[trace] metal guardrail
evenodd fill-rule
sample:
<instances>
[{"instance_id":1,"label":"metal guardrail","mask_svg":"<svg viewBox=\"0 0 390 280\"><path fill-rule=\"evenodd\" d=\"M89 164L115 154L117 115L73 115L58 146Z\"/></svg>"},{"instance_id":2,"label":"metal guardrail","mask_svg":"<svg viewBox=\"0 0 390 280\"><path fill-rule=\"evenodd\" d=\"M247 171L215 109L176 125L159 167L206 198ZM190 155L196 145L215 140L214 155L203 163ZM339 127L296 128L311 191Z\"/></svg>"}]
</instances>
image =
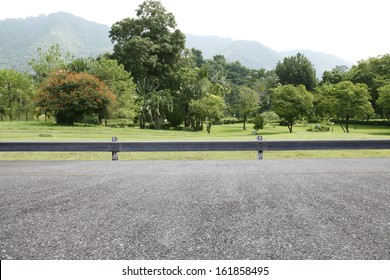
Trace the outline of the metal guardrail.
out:
<instances>
[{"instance_id":1,"label":"metal guardrail","mask_svg":"<svg viewBox=\"0 0 390 280\"><path fill-rule=\"evenodd\" d=\"M263 151L280 151L303 150L344 150L375 149L390 149L390 139L378 140L285 140L263 141L261 137L253 141L165 141L151 142L147 141L143 142L138 141L128 142L118 142L117 138L113 137L111 142L0 142L0 152L31 152L35 151L44 152L112 152L112 156L113 160L118 160L118 152L159 152L194 151L256 151L259 159L263 159Z\"/></svg>"}]
</instances>

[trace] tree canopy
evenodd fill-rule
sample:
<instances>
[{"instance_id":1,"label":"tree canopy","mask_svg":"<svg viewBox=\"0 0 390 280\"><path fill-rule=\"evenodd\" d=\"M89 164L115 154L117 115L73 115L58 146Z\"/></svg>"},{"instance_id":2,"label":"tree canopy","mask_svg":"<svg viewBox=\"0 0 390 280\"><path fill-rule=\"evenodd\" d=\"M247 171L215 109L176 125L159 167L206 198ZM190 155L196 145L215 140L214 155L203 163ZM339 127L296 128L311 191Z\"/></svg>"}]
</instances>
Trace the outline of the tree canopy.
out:
<instances>
[{"instance_id":1,"label":"tree canopy","mask_svg":"<svg viewBox=\"0 0 390 280\"><path fill-rule=\"evenodd\" d=\"M282 85L277 87L272 91L271 96L271 109L278 115L284 119L287 123L288 128L291 134L292 132L293 126L296 120L306 116L309 116L313 107L312 98L312 94L302 85L297 86L291 85Z\"/></svg>"},{"instance_id":2,"label":"tree canopy","mask_svg":"<svg viewBox=\"0 0 390 280\"><path fill-rule=\"evenodd\" d=\"M386 54L381 56L369 58L370 59L360 61L357 65L353 66L347 74L347 80L348 80L354 83L361 83L366 84L371 95L371 103L376 113L380 114L382 113L379 106L376 102L378 98L378 89L388 84L390 80L390 54Z\"/></svg>"},{"instance_id":3,"label":"tree canopy","mask_svg":"<svg viewBox=\"0 0 390 280\"><path fill-rule=\"evenodd\" d=\"M185 45L185 36L180 30L176 29L176 22L173 14L166 11L165 7L158 1L149 0L142 3L136 11L136 18L126 18L115 23L112 27L109 35L114 45L113 57L118 60L119 63L124 65L125 69L131 73L136 82L140 81L145 78L156 80L162 88L166 88L169 84L173 69L180 58L181 53L184 49Z\"/></svg>"},{"instance_id":4,"label":"tree canopy","mask_svg":"<svg viewBox=\"0 0 390 280\"><path fill-rule=\"evenodd\" d=\"M312 63L303 54L299 53L295 56L293 56L284 58L283 62L280 62L276 65L275 72L278 76L282 85L288 85L286 84L297 85L304 85L308 91L312 91L315 87L317 83L316 72Z\"/></svg>"},{"instance_id":5,"label":"tree canopy","mask_svg":"<svg viewBox=\"0 0 390 280\"><path fill-rule=\"evenodd\" d=\"M87 73L78 73L63 71L53 72L48 78L44 80L39 89L36 102L41 111L45 113L53 112L58 124L71 125L82 120L87 117L95 117L100 121L108 116L110 105L115 102L115 97L106 85L97 78Z\"/></svg>"},{"instance_id":6,"label":"tree canopy","mask_svg":"<svg viewBox=\"0 0 390 280\"><path fill-rule=\"evenodd\" d=\"M327 109L322 110L324 111L332 117L340 119L343 130L348 133L349 131L349 120L354 117L363 118L373 113L373 110L370 101L370 95L367 86L364 84L354 84L349 81L344 81L334 85L327 84L322 86L317 89L317 106Z\"/></svg>"},{"instance_id":7,"label":"tree canopy","mask_svg":"<svg viewBox=\"0 0 390 280\"><path fill-rule=\"evenodd\" d=\"M390 119L390 84L388 85L386 85L378 89L378 98L376 102L380 109L381 108L383 111L383 115L389 119Z\"/></svg>"},{"instance_id":8,"label":"tree canopy","mask_svg":"<svg viewBox=\"0 0 390 280\"><path fill-rule=\"evenodd\" d=\"M28 112L31 108L31 100L33 93L33 82L32 78L28 75L11 69L0 69L0 116L2 120L4 116L8 115L11 121L13 120L15 115L19 116L19 113L24 112Z\"/></svg>"}]
</instances>

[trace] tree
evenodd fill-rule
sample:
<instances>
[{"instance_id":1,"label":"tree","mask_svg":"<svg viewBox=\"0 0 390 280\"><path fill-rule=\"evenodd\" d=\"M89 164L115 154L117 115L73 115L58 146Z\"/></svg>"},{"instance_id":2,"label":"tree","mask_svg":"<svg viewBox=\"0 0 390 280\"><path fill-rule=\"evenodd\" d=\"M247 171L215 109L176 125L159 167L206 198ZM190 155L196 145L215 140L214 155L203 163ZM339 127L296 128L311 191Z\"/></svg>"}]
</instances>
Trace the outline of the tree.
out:
<instances>
[{"instance_id":1,"label":"tree","mask_svg":"<svg viewBox=\"0 0 390 280\"><path fill-rule=\"evenodd\" d=\"M199 96L197 84L199 80L200 76L200 69L197 67L195 67L195 62L191 59L190 61L186 60L184 64L175 73L176 88L175 89L174 104L173 111L166 116L171 125L176 126L180 125L184 122L184 127L190 127L191 123L191 115L189 105L192 99L195 99Z\"/></svg>"},{"instance_id":2,"label":"tree","mask_svg":"<svg viewBox=\"0 0 390 280\"><path fill-rule=\"evenodd\" d=\"M260 106L259 103L259 93L254 90L248 87L243 87L243 86L239 88L238 101L236 107L239 118L240 116L243 120L243 127L244 131L246 129L246 125L247 119L258 111Z\"/></svg>"},{"instance_id":3,"label":"tree","mask_svg":"<svg viewBox=\"0 0 390 280\"><path fill-rule=\"evenodd\" d=\"M383 110L383 114L389 121L390 119L390 85L386 85L378 89L379 96L376 102L379 107Z\"/></svg>"},{"instance_id":4,"label":"tree","mask_svg":"<svg viewBox=\"0 0 390 280\"><path fill-rule=\"evenodd\" d=\"M278 62L275 69L275 72L278 76L282 85L287 85L289 84L298 86L299 85L304 85L308 91L312 91L315 87L317 83L316 72L314 67L310 60L306 58L303 54L299 53L295 56L293 56L284 58L283 62Z\"/></svg>"},{"instance_id":5,"label":"tree","mask_svg":"<svg viewBox=\"0 0 390 280\"><path fill-rule=\"evenodd\" d=\"M205 63L202 51L195 48L191 48L192 58L196 66L197 67L199 68Z\"/></svg>"},{"instance_id":6,"label":"tree","mask_svg":"<svg viewBox=\"0 0 390 280\"><path fill-rule=\"evenodd\" d=\"M109 35L114 45L113 57L118 60L119 63L124 65L125 69L131 73L136 82L138 82L145 78L155 80L159 85L161 89L169 88L172 73L175 67L185 46L185 36L180 30L176 29L176 22L173 14L166 11L160 1L155 1L149 0L142 3L136 11L137 18L126 18L114 24L111 29Z\"/></svg>"},{"instance_id":7,"label":"tree","mask_svg":"<svg viewBox=\"0 0 390 280\"><path fill-rule=\"evenodd\" d=\"M356 84L361 83L366 84L370 93L371 97L371 102L372 106L377 114L381 113L379 106L376 102L378 98L378 89L388 84L390 80L390 54L386 54L386 55L370 58L366 60L359 61L358 64L353 66L347 74L346 79Z\"/></svg>"},{"instance_id":8,"label":"tree","mask_svg":"<svg viewBox=\"0 0 390 280\"><path fill-rule=\"evenodd\" d=\"M134 119L137 111L135 102L136 94L136 85L133 80L130 74L124 69L123 65L118 65L118 62L116 60L108 59L103 57L96 60L93 60L88 70L89 74L97 76L100 80L110 88L110 91L114 93L116 98L115 108L113 108L113 117L119 118Z\"/></svg>"},{"instance_id":9,"label":"tree","mask_svg":"<svg viewBox=\"0 0 390 280\"><path fill-rule=\"evenodd\" d=\"M373 113L373 109L370 102L370 95L367 86L364 84L354 84L349 81L344 81L334 85L326 84L316 89L317 93L322 97L317 100L317 107L326 108L326 113L341 120L341 126L344 132L349 133L349 122L351 118L356 117L362 118Z\"/></svg>"},{"instance_id":10,"label":"tree","mask_svg":"<svg viewBox=\"0 0 390 280\"><path fill-rule=\"evenodd\" d=\"M101 56L96 59L86 58L79 58L74 60L65 67L67 69L71 72L83 73L88 73L97 77L110 88L111 92L115 94L117 102L115 104L116 106L110 109L112 116L119 118L134 119L136 115L135 96L135 90L136 86L129 73L124 69L123 65L118 65L118 61Z\"/></svg>"},{"instance_id":11,"label":"tree","mask_svg":"<svg viewBox=\"0 0 390 280\"><path fill-rule=\"evenodd\" d=\"M313 107L312 98L312 94L302 85L297 86L289 85L282 85L284 86L279 86L272 91L271 96L271 106L272 110L286 121L290 133L292 133L292 129L295 121L303 117L308 116L311 112Z\"/></svg>"},{"instance_id":12,"label":"tree","mask_svg":"<svg viewBox=\"0 0 390 280\"><path fill-rule=\"evenodd\" d=\"M139 111L140 115L139 119L141 128L145 128L145 123L148 119L151 121L155 129L159 130L165 119L167 113L173 110L173 100L171 94L168 90L159 90L159 86L148 79L145 79L137 83L137 102L139 106Z\"/></svg>"},{"instance_id":13,"label":"tree","mask_svg":"<svg viewBox=\"0 0 390 280\"><path fill-rule=\"evenodd\" d=\"M2 120L4 116L8 115L11 121L13 120L16 114L19 120L19 113L24 112L27 114L31 106L31 100L33 92L33 82L30 76L26 74L10 69L0 69L0 116Z\"/></svg>"},{"instance_id":14,"label":"tree","mask_svg":"<svg viewBox=\"0 0 390 280\"><path fill-rule=\"evenodd\" d=\"M53 72L67 69L67 65L73 61L74 57L69 53L64 54L59 45L60 44L52 44L48 50L43 50L42 48L38 48L38 59L32 59L29 63L35 73L34 79L39 83L41 82Z\"/></svg>"},{"instance_id":15,"label":"tree","mask_svg":"<svg viewBox=\"0 0 390 280\"><path fill-rule=\"evenodd\" d=\"M225 103L222 97L208 93L206 93L201 99L197 100L191 100L190 107L193 113L201 118L202 121L206 121L206 125L207 131L210 135L212 124L217 121L223 117L224 110L226 107Z\"/></svg>"},{"instance_id":16,"label":"tree","mask_svg":"<svg viewBox=\"0 0 390 280\"><path fill-rule=\"evenodd\" d=\"M158 91L153 91L147 96L146 103L146 109L152 123L155 129L157 130L161 129L162 124L163 124L166 117L167 112L172 111L173 107L173 102L171 94L168 90L162 90Z\"/></svg>"},{"instance_id":17,"label":"tree","mask_svg":"<svg viewBox=\"0 0 390 280\"><path fill-rule=\"evenodd\" d=\"M111 105L115 101L115 97L111 92L107 86L96 77L86 73L76 73L63 71L53 73L43 81L39 89L36 102L42 112L54 112L55 117L58 124L68 125L72 125L76 122L82 121L86 117L96 117L100 123L103 118L108 118L108 112Z\"/></svg>"},{"instance_id":18,"label":"tree","mask_svg":"<svg viewBox=\"0 0 390 280\"><path fill-rule=\"evenodd\" d=\"M327 83L336 84L346 79L348 68L348 67L344 65L342 66L337 66L330 71L324 71L323 75L322 76L322 80L321 84Z\"/></svg>"}]
</instances>

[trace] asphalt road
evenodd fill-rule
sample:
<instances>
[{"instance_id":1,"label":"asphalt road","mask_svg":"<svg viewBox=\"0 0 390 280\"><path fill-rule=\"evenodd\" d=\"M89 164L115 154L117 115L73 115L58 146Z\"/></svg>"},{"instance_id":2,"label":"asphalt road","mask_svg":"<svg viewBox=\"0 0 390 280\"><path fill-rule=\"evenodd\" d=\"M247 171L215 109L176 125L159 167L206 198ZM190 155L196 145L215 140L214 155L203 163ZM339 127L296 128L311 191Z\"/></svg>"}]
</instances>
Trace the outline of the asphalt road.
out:
<instances>
[{"instance_id":1,"label":"asphalt road","mask_svg":"<svg viewBox=\"0 0 390 280\"><path fill-rule=\"evenodd\" d=\"M48 162L0 161L0 259L234 259L390 259L390 158L376 159L326 159L259 161L190 161Z\"/></svg>"}]
</instances>

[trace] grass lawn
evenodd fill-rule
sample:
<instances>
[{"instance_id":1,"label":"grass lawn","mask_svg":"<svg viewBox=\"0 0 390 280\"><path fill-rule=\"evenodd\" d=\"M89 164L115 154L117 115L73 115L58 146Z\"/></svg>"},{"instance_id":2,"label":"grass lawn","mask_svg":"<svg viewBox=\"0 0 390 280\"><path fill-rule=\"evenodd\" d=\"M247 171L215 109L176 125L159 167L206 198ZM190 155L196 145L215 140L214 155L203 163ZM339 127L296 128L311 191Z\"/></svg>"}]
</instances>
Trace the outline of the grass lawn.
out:
<instances>
[{"instance_id":1,"label":"grass lawn","mask_svg":"<svg viewBox=\"0 0 390 280\"><path fill-rule=\"evenodd\" d=\"M74 126L68 127L58 126L51 122L0 122L0 141L111 141L112 136L118 137L120 141L197 140L253 140L257 137L252 132L252 124L248 125L245 132L240 124L228 125L216 125L212 127L210 135L205 131L200 132L164 130L142 130L138 128L116 128L97 126ZM264 140L298 140L355 139L390 139L390 127L382 127L357 126L356 130L352 125L349 134L343 133L339 125L334 126L333 132L308 132L306 127L295 126L291 135L286 127L267 125L264 129L259 131ZM122 152L118 154L120 160L173 160L234 159L256 159L256 154L252 152L196 152L126 153ZM299 158L336 158L359 157L390 157L390 150L378 150L356 151L304 151L264 152L264 159ZM69 152L65 153L59 152L48 153L38 152L0 152L0 160L111 160L111 153L89 153Z\"/></svg>"}]
</instances>

